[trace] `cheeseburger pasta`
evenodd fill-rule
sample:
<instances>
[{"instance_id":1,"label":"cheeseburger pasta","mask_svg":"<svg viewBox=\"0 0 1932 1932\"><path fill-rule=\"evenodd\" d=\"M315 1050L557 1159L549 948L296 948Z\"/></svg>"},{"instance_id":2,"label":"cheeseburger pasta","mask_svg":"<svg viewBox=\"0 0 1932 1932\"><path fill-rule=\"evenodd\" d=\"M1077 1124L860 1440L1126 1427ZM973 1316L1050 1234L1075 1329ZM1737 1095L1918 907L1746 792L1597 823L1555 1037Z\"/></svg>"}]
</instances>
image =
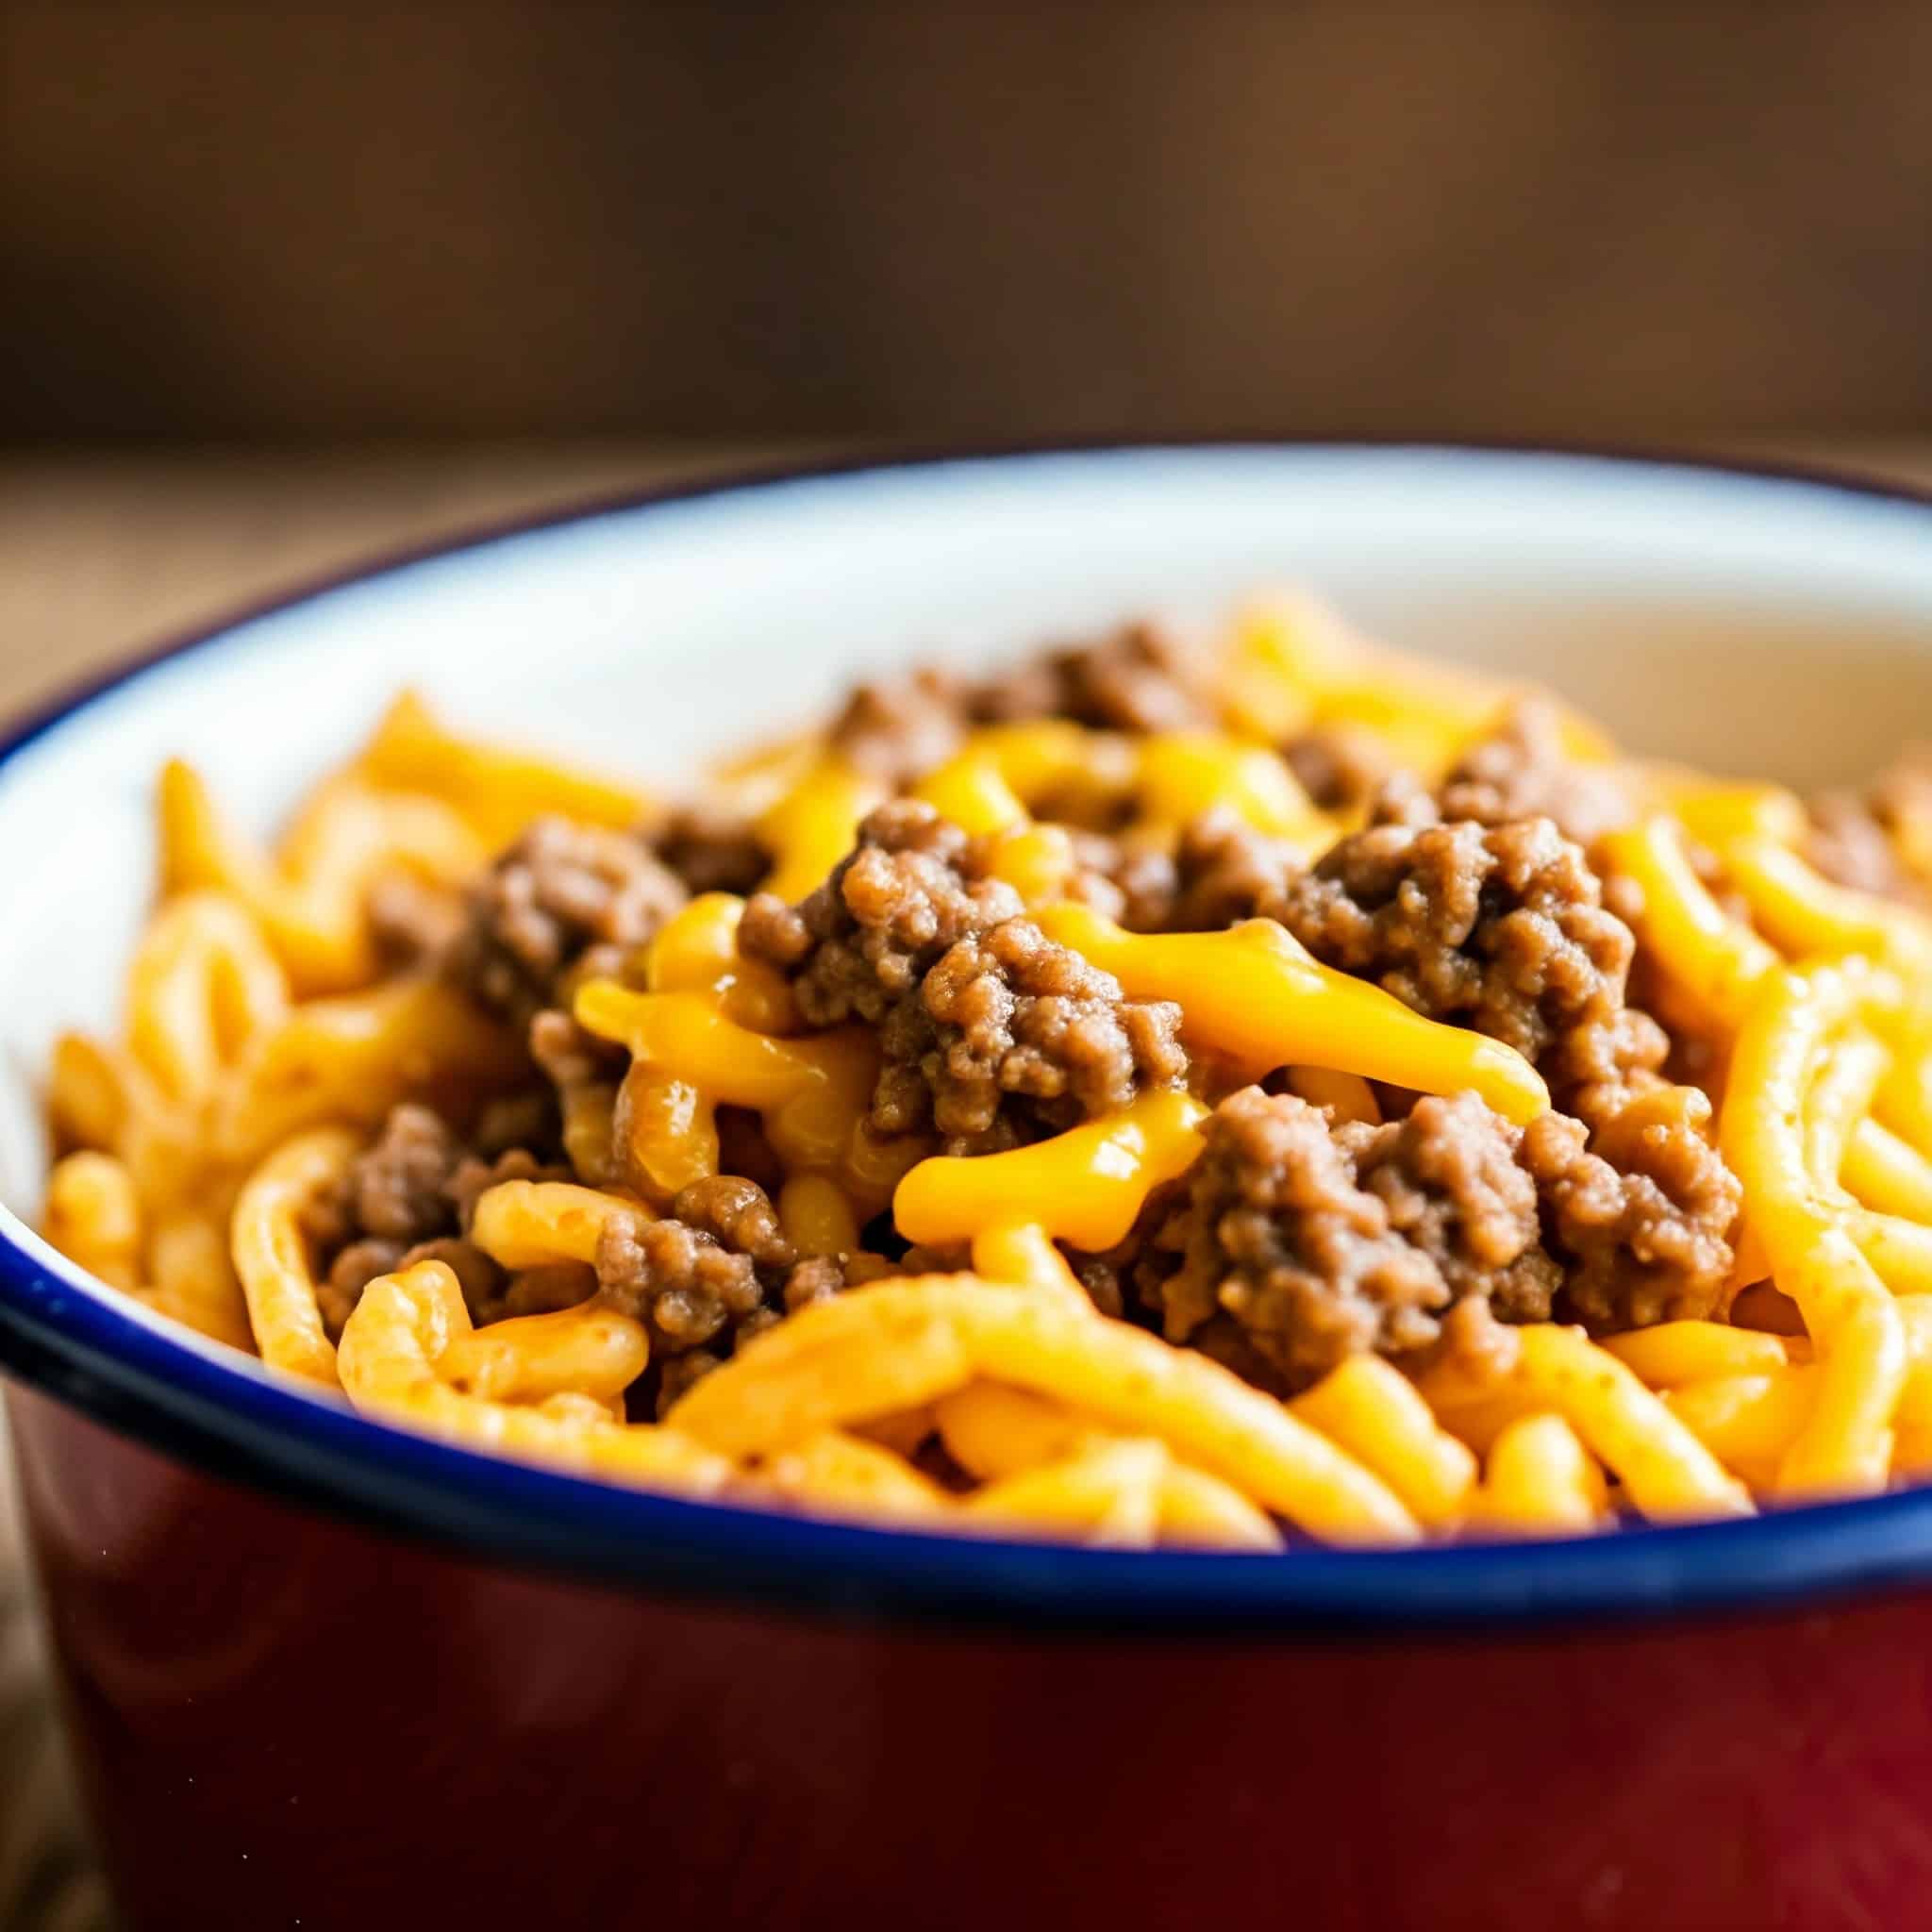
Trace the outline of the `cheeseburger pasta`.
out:
<instances>
[{"instance_id":1,"label":"cheeseburger pasta","mask_svg":"<svg viewBox=\"0 0 1932 1932\"><path fill-rule=\"evenodd\" d=\"M267 851L237 833L188 766L160 776L161 899L130 964L122 1038L64 1037L50 1070L49 1240L117 1291L400 1426L618 1482L956 1533L1240 1550L1589 1532L1876 1491L1932 1471L1932 769L1903 765L1863 792L1821 799L1632 762L1555 703L1372 648L1309 605L1252 608L1208 648L1143 625L980 678L934 670L859 688L823 732L724 765L700 795L674 802L463 738L408 696Z\"/></svg>"}]
</instances>

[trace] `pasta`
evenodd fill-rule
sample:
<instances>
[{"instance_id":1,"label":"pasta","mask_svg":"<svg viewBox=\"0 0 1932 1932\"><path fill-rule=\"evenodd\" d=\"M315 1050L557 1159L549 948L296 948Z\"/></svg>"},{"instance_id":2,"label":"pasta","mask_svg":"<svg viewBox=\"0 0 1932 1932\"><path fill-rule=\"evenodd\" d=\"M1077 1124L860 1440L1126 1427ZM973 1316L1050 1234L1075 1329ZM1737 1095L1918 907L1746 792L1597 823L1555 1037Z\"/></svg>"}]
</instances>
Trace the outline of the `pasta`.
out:
<instances>
[{"instance_id":1,"label":"pasta","mask_svg":"<svg viewBox=\"0 0 1932 1932\"><path fill-rule=\"evenodd\" d=\"M1796 794L1633 761L1553 702L1374 646L1309 601L1278 598L1194 641L1141 625L975 680L937 672L859 690L828 727L727 763L684 802L462 735L408 694L268 847L228 824L199 773L175 761L159 775L159 903L130 961L120 1037L64 1036L49 1066L47 1238L108 1288L396 1426L619 1484L940 1533L1243 1552L1603 1533L1624 1524L1719 1518L1932 1477L1932 825L1881 787L1870 810L1886 879L1840 877Z\"/></svg>"}]
</instances>

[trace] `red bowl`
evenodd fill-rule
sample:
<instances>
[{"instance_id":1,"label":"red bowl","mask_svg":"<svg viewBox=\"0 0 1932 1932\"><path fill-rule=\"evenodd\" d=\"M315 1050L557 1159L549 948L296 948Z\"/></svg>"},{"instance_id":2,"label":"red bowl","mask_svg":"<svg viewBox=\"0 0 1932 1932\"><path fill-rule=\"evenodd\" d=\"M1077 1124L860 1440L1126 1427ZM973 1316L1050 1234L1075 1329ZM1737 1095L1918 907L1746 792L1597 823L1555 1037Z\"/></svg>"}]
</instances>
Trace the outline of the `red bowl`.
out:
<instances>
[{"instance_id":1,"label":"red bowl","mask_svg":"<svg viewBox=\"0 0 1932 1932\"><path fill-rule=\"evenodd\" d=\"M385 1428L164 1329L91 1285L0 1216L0 1351L27 1524L85 1788L122 1913L131 1926L579 1925L637 1918L679 1928L1105 1925L1117 1931L1290 1920L1313 1925L1870 1928L1919 1924L1932 1890L1932 1490L1735 1524L1633 1531L1577 1543L1251 1557L1065 1550L889 1533L656 1498L497 1462ZM1839 536L1877 519L1879 547L1924 545L1929 519L1905 498L1666 466L1441 452L1338 453L1337 460L1467 507L1500 475L1519 506L1541 491L1717 492L1727 518L1816 519ZM76 704L0 746L0 778L42 733L81 722ZM853 478L853 489L920 493L920 471ZM1058 458L1107 470L1157 457ZM1246 491L1261 453L1237 453Z\"/></svg>"},{"instance_id":2,"label":"red bowl","mask_svg":"<svg viewBox=\"0 0 1932 1932\"><path fill-rule=\"evenodd\" d=\"M941 1623L605 1587L429 1546L205 1474L19 1387L8 1401L25 1505L86 1791L117 1896L132 1927L577 1926L641 1921L694 1931L924 1926L1191 1928L1210 1924L1649 1928L1899 1927L1922 1922L1932 1877L1932 1600L1923 1591L1853 1605L1681 1622L1320 1635Z\"/></svg>"}]
</instances>

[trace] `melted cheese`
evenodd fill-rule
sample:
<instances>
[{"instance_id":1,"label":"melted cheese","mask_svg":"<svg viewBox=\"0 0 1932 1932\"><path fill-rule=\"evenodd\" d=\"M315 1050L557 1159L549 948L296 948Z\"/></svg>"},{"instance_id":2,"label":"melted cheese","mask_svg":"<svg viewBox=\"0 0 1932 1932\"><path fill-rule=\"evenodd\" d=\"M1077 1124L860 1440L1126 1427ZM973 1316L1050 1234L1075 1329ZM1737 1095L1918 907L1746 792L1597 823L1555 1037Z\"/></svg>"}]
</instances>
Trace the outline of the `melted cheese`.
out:
<instances>
[{"instance_id":1,"label":"melted cheese","mask_svg":"<svg viewBox=\"0 0 1932 1932\"><path fill-rule=\"evenodd\" d=\"M732 893L711 892L696 896L669 920L651 940L645 957L645 981L651 991L715 991L733 1021L760 1033L780 1034L793 1030L799 1022L789 982L769 963L744 958L737 949L737 935L745 902Z\"/></svg>"},{"instance_id":2,"label":"melted cheese","mask_svg":"<svg viewBox=\"0 0 1932 1932\"><path fill-rule=\"evenodd\" d=\"M1327 724L1351 724L1375 734L1402 760L1428 778L1441 774L1471 741L1491 727L1511 694L1510 687L1464 669L1371 645L1313 599L1283 598L1261 603L1243 614L1222 671L1223 706L1241 727L1275 743L1300 731ZM1601 762L1614 755L1604 734L1566 708L1559 712L1559 739L1566 756L1580 762Z\"/></svg>"},{"instance_id":3,"label":"melted cheese","mask_svg":"<svg viewBox=\"0 0 1932 1932\"><path fill-rule=\"evenodd\" d=\"M1274 921L1252 920L1224 932L1136 936L1083 907L1067 904L1041 910L1041 928L1116 977L1131 998L1177 1001L1188 1043L1221 1056L1253 1079L1286 1065L1331 1068L1420 1091L1447 1094L1469 1088L1512 1122L1523 1124L1549 1108L1548 1091L1538 1073L1512 1048L1484 1036L1421 1018L1379 988L1322 966Z\"/></svg>"},{"instance_id":4,"label":"melted cheese","mask_svg":"<svg viewBox=\"0 0 1932 1932\"><path fill-rule=\"evenodd\" d=\"M884 796L883 789L836 756L828 755L816 762L797 784L761 815L756 828L758 839L774 856L774 868L763 888L789 901L800 900L824 880L835 866L853 849L859 822Z\"/></svg>"},{"instance_id":5,"label":"melted cheese","mask_svg":"<svg viewBox=\"0 0 1932 1932\"><path fill-rule=\"evenodd\" d=\"M1033 809L1057 794L1132 795L1138 803L1138 824L1147 832L1171 837L1190 821L1211 808L1230 812L1265 836L1289 839L1310 853L1326 848L1336 828L1312 806L1280 757L1266 745L1208 730L1163 732L1134 741L1050 719L1022 725L988 726L970 734L958 751L917 784L913 793L973 835L1017 833L1029 827Z\"/></svg>"},{"instance_id":6,"label":"melted cheese","mask_svg":"<svg viewBox=\"0 0 1932 1932\"><path fill-rule=\"evenodd\" d=\"M577 991L575 1017L590 1033L625 1044L635 1059L694 1088L708 1106L732 1105L757 1110L779 1158L795 1172L851 1173L878 1066L878 1043L869 1028L854 1025L797 1040L779 1040L750 1030L727 1017L716 992L635 992L611 980L591 980Z\"/></svg>"},{"instance_id":7,"label":"melted cheese","mask_svg":"<svg viewBox=\"0 0 1932 1932\"><path fill-rule=\"evenodd\" d=\"M957 753L920 780L912 793L972 834L995 833L1026 823L1034 808L1058 789L1120 790L1131 780L1131 757L1123 740L1060 720L1041 720L1024 724L986 726L970 733Z\"/></svg>"},{"instance_id":8,"label":"melted cheese","mask_svg":"<svg viewBox=\"0 0 1932 1932\"><path fill-rule=\"evenodd\" d=\"M1326 849L1336 836L1334 828L1313 806L1282 759L1273 749L1212 732L1172 732L1149 736L1141 749L1139 778L1142 822L1174 831L1211 808L1232 813L1257 832L1291 841L1308 857Z\"/></svg>"},{"instance_id":9,"label":"melted cheese","mask_svg":"<svg viewBox=\"0 0 1932 1932\"><path fill-rule=\"evenodd\" d=\"M908 1241L936 1245L971 1240L988 1227L1031 1224L1085 1251L1102 1251L1125 1238L1154 1187L1183 1173L1201 1150L1198 1125L1207 1109L1184 1093L1165 1091L1144 1095L1125 1108L1031 1146L971 1158L939 1157L924 1160L905 1175L893 1198L894 1222Z\"/></svg>"},{"instance_id":10,"label":"melted cheese","mask_svg":"<svg viewBox=\"0 0 1932 1932\"><path fill-rule=\"evenodd\" d=\"M989 874L1013 886L1029 908L1052 902L1065 896L1078 865L1071 835L1059 825L1021 821L989 840L984 859Z\"/></svg>"}]
</instances>

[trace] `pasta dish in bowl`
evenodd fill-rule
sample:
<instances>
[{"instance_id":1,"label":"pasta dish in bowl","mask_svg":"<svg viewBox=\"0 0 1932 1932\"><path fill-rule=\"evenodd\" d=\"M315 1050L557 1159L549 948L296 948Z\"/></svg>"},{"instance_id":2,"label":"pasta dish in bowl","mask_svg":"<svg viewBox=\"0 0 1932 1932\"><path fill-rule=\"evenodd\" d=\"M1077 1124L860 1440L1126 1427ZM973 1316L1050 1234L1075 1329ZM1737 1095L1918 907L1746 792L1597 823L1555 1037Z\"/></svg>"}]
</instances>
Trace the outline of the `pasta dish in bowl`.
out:
<instances>
[{"instance_id":1,"label":"pasta dish in bowl","mask_svg":"<svg viewBox=\"0 0 1932 1932\"><path fill-rule=\"evenodd\" d=\"M191 765L160 774L161 903L130 964L123 1039L63 1035L54 1054L49 1239L104 1280L384 1420L622 1482L937 1528L1243 1549L1587 1531L1878 1491L1932 1465L1932 770L1905 759L1861 793L1823 798L1630 760L1554 701L1378 649L1306 600L1274 598L1191 644L1144 622L973 678L932 668L859 686L824 729L730 761L678 801L461 737L407 695L269 849L232 830Z\"/></svg>"},{"instance_id":2,"label":"pasta dish in bowl","mask_svg":"<svg viewBox=\"0 0 1932 1932\"><path fill-rule=\"evenodd\" d=\"M366 573L189 640L1 746L0 1355L23 1505L91 1812L128 1924L606 1924L642 1910L679 1927L1254 1924L1851 1927L1909 1923L1932 1874L1912 1796L1932 1775L1919 1682L1932 1586L1932 1017L1927 780L1910 747L1932 701L1932 566L1924 507L1881 491L1690 466L1479 451L1205 446L888 465L612 506Z\"/></svg>"}]
</instances>

